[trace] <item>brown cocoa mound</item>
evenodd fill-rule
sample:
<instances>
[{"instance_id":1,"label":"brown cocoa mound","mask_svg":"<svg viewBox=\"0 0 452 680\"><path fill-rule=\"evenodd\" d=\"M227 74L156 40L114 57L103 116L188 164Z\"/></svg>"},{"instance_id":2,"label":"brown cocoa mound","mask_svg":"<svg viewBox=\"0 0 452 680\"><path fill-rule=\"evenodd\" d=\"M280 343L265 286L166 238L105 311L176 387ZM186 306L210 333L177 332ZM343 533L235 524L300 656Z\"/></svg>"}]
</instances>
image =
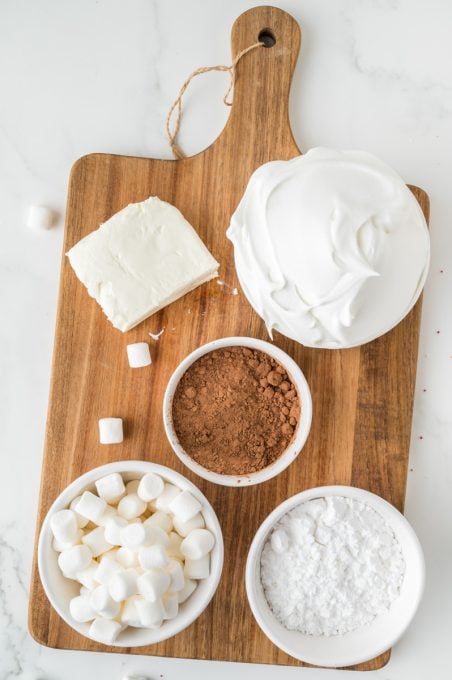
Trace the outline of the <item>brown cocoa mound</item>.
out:
<instances>
[{"instance_id":1,"label":"brown cocoa mound","mask_svg":"<svg viewBox=\"0 0 452 680\"><path fill-rule=\"evenodd\" d=\"M260 351L242 347L227 347L210 352L193 363L181 378L174 395L172 407L173 425L180 444L187 454L205 468L220 474L244 475L261 470L276 461L292 441L300 419L300 402L296 389L284 367L268 355Z\"/></svg>"}]
</instances>

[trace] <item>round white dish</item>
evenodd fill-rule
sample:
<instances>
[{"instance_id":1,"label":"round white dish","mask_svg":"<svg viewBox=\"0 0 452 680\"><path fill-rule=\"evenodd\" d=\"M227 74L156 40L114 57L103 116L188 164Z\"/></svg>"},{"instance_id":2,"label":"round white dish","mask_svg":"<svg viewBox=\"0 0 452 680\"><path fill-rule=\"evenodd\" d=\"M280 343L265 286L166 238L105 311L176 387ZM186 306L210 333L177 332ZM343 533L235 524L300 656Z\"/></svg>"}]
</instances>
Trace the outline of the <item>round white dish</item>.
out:
<instances>
[{"instance_id":1,"label":"round white dish","mask_svg":"<svg viewBox=\"0 0 452 680\"><path fill-rule=\"evenodd\" d=\"M219 339L208 343L196 349L181 362L172 375L168 383L163 402L163 418L166 434L174 451L181 461L191 470L203 478L214 483L227 486L248 486L264 482L274 477L288 467L301 451L309 434L312 418L312 400L310 390L305 377L297 363L285 352L271 343L254 338L233 336ZM178 383L190 365L206 354L214 350L233 346L240 346L261 351L272 357L285 368L297 390L301 404L301 418L293 440L289 446L274 463L257 472L244 475L227 475L214 472L202 466L187 454L180 444L173 427L172 414L172 403Z\"/></svg>"},{"instance_id":2,"label":"round white dish","mask_svg":"<svg viewBox=\"0 0 452 680\"><path fill-rule=\"evenodd\" d=\"M288 654L307 663L329 667L342 667L357 664L373 658L388 650L403 634L414 617L423 593L425 578L425 565L422 549L414 530L402 514L393 506L379 496L358 488L346 486L326 486L306 490L290 498L275 508L260 526L251 544L246 564L246 588L250 607L259 626L273 643ZM301 503L326 496L341 496L366 503L382 516L392 529L400 545L406 564L405 574L399 595L387 613L379 615L368 625L343 635L331 636L311 636L284 628L274 615L267 603L260 578L260 568L261 552L271 530L281 517Z\"/></svg>"},{"instance_id":3,"label":"round white dish","mask_svg":"<svg viewBox=\"0 0 452 680\"><path fill-rule=\"evenodd\" d=\"M153 472L159 475L165 480L193 494L202 505L206 526L215 536L216 542L211 554L211 570L208 578L200 581L195 591L180 607L179 612L175 618L164 622L159 629L134 628L130 627L121 632L113 646L120 647L136 647L153 644L168 639L188 627L204 610L211 600L218 586L222 572L224 552L222 533L220 525L214 510L206 498L198 488L182 475L164 466L144 461L118 461L95 468L76 479L59 495L50 508L43 522L38 543L38 569L45 592L51 604L64 621L80 634L88 637L90 623L79 623L73 620L69 611L69 603L72 598L79 594L80 584L64 577L58 566L58 554L52 547L52 534L50 526L50 518L55 512L68 507L72 500L86 490L96 491L93 483L103 476L116 472L121 473L125 481L141 478L146 473Z\"/></svg>"}]
</instances>

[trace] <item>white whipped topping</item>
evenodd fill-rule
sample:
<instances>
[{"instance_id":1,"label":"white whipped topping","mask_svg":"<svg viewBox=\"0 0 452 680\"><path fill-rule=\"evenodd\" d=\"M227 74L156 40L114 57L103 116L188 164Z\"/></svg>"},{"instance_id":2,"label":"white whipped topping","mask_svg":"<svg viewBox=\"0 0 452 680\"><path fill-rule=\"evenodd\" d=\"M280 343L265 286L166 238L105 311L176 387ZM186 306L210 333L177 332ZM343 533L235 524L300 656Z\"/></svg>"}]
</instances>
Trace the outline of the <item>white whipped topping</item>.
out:
<instances>
[{"instance_id":1,"label":"white whipped topping","mask_svg":"<svg viewBox=\"0 0 452 680\"><path fill-rule=\"evenodd\" d=\"M407 314L419 297L427 275L430 250L428 228L419 204L400 176L387 165L372 155L361 151L339 151L316 147L303 155L288 161L275 161L264 164L253 173L227 233L234 246L236 268L242 288L252 306L263 319L271 336L274 329L308 347L341 348L361 345L387 332Z\"/></svg>"}]
</instances>

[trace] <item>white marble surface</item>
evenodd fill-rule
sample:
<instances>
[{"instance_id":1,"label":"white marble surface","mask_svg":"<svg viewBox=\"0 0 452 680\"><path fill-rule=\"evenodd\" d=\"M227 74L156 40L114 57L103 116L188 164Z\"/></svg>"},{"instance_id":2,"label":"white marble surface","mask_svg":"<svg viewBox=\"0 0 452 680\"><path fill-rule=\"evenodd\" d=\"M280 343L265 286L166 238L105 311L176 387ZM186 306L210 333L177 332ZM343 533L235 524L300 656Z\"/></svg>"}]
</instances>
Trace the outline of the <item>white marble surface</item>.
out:
<instances>
[{"instance_id":1,"label":"white marble surface","mask_svg":"<svg viewBox=\"0 0 452 680\"><path fill-rule=\"evenodd\" d=\"M77 0L0 0L0 343L0 450L3 463L0 502L0 678L77 680L81 677L121 678L125 670L139 672L155 679L200 678L275 678L275 668L56 651L37 646L26 631L26 609L47 402L67 178L70 167L77 157L92 151L170 157L164 134L165 113L187 73L199 65L229 63L229 29L236 16L253 4L245 0ZM394 650L389 666L375 674L381 680L445 679L450 676L449 652L452 632L452 407L452 319L450 315L452 288L452 4L439 0L282 0L274 2L294 15L303 27L304 39L291 97L291 114L295 136L302 149L321 144L342 148L362 148L375 153L394 166L407 181L422 186L431 195L432 266L425 294L406 512L425 547L428 575L425 599L411 628ZM221 130L228 114L221 102L226 77L216 73L196 82L188 98L181 143L192 154L209 144ZM23 226L28 205L40 202L59 210L60 222L50 233L32 233ZM362 678L365 674L279 668L277 678Z\"/></svg>"}]
</instances>

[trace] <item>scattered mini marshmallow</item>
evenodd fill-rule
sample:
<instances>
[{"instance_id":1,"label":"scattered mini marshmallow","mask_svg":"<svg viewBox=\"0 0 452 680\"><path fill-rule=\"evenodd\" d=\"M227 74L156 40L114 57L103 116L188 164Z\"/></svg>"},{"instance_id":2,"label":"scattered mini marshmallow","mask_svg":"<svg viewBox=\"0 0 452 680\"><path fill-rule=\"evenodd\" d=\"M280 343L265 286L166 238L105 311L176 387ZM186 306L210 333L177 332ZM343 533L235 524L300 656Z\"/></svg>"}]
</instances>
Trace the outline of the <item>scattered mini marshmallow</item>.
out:
<instances>
[{"instance_id":1,"label":"scattered mini marshmallow","mask_svg":"<svg viewBox=\"0 0 452 680\"><path fill-rule=\"evenodd\" d=\"M97 614L106 619L113 619L117 617L120 611L120 604L112 599L109 593L108 588L104 583L95 588L91 593L89 600L90 605Z\"/></svg>"},{"instance_id":2,"label":"scattered mini marshmallow","mask_svg":"<svg viewBox=\"0 0 452 680\"><path fill-rule=\"evenodd\" d=\"M108 503L116 504L122 497L125 493L125 486L122 477L119 473L112 473L105 476L95 482L95 484L99 497L104 499Z\"/></svg>"},{"instance_id":3,"label":"scattered mini marshmallow","mask_svg":"<svg viewBox=\"0 0 452 680\"><path fill-rule=\"evenodd\" d=\"M146 503L135 493L129 493L121 499L118 504L117 509L119 514L127 520L131 520L139 517L146 509Z\"/></svg>"},{"instance_id":4,"label":"scattered mini marshmallow","mask_svg":"<svg viewBox=\"0 0 452 680\"><path fill-rule=\"evenodd\" d=\"M73 619L78 622L86 622L91 621L96 617L96 613L91 606L89 597L80 595L71 599L69 606L70 613Z\"/></svg>"},{"instance_id":5,"label":"scattered mini marshmallow","mask_svg":"<svg viewBox=\"0 0 452 680\"><path fill-rule=\"evenodd\" d=\"M121 530L128 526L128 523L126 519L118 514L109 518L105 524L104 529L104 535L106 542L112 545L121 545Z\"/></svg>"},{"instance_id":6,"label":"scattered mini marshmallow","mask_svg":"<svg viewBox=\"0 0 452 680\"><path fill-rule=\"evenodd\" d=\"M171 581L170 575L164 571L153 569L155 570L150 570L139 576L137 580L137 586L139 594L143 596L147 600L154 602L157 600L167 591Z\"/></svg>"},{"instance_id":7,"label":"scattered mini marshmallow","mask_svg":"<svg viewBox=\"0 0 452 680\"><path fill-rule=\"evenodd\" d=\"M81 496L79 501L75 507L75 511L89 520L97 524L105 510L107 505L106 501L89 491L85 491Z\"/></svg>"},{"instance_id":8,"label":"scattered mini marshmallow","mask_svg":"<svg viewBox=\"0 0 452 680\"><path fill-rule=\"evenodd\" d=\"M181 493L181 490L176 486L170 483L164 483L164 489L161 494L157 497L155 501L155 505L156 509L166 512L170 512L169 506L172 501Z\"/></svg>"},{"instance_id":9,"label":"scattered mini marshmallow","mask_svg":"<svg viewBox=\"0 0 452 680\"><path fill-rule=\"evenodd\" d=\"M102 554L107 552L111 549L112 545L106 540L104 527L97 527L89 532L85 534L82 538L82 543L87 546L91 551L93 557L97 557Z\"/></svg>"},{"instance_id":10,"label":"scattered mini marshmallow","mask_svg":"<svg viewBox=\"0 0 452 680\"><path fill-rule=\"evenodd\" d=\"M135 605L141 624L147 627L158 627L160 626L165 614L165 610L162 603L161 599L157 598L153 601L146 599L136 598Z\"/></svg>"},{"instance_id":11,"label":"scattered mini marshmallow","mask_svg":"<svg viewBox=\"0 0 452 680\"><path fill-rule=\"evenodd\" d=\"M121 418L114 417L100 418L98 422L99 430L99 440L101 444L117 444L123 442L123 422Z\"/></svg>"},{"instance_id":12,"label":"scattered mini marshmallow","mask_svg":"<svg viewBox=\"0 0 452 680\"><path fill-rule=\"evenodd\" d=\"M210 572L210 555L206 554L200 558L194 559L186 558L184 565L184 575L189 579L194 579L199 580L204 579L208 577Z\"/></svg>"},{"instance_id":13,"label":"scattered mini marshmallow","mask_svg":"<svg viewBox=\"0 0 452 680\"><path fill-rule=\"evenodd\" d=\"M114 559L111 557L106 556L105 558L101 560L98 566L96 571L95 578L100 584L104 585L108 585L111 579L118 573L123 571L123 567Z\"/></svg>"},{"instance_id":14,"label":"scattered mini marshmallow","mask_svg":"<svg viewBox=\"0 0 452 680\"><path fill-rule=\"evenodd\" d=\"M195 529L200 529L205 527L205 523L203 517L201 513L197 513L196 515L189 520L185 522L181 521L179 518L175 517L173 521L174 527L178 534L184 538Z\"/></svg>"},{"instance_id":15,"label":"scattered mini marshmallow","mask_svg":"<svg viewBox=\"0 0 452 680\"><path fill-rule=\"evenodd\" d=\"M175 496L168 506L170 511L179 519L183 522L187 522L202 510L202 505L190 492L185 490Z\"/></svg>"},{"instance_id":16,"label":"scattered mini marshmallow","mask_svg":"<svg viewBox=\"0 0 452 680\"><path fill-rule=\"evenodd\" d=\"M166 572L170 575L170 579L169 592L177 592L181 591L184 587L185 582L184 575L181 563L177 560L171 559L166 567Z\"/></svg>"},{"instance_id":17,"label":"scattered mini marshmallow","mask_svg":"<svg viewBox=\"0 0 452 680\"><path fill-rule=\"evenodd\" d=\"M166 593L162 598L162 602L164 610L164 619L169 620L173 619L177 616L178 612L179 605L178 601L178 597L176 593Z\"/></svg>"},{"instance_id":18,"label":"scattered mini marshmallow","mask_svg":"<svg viewBox=\"0 0 452 680\"><path fill-rule=\"evenodd\" d=\"M96 641L106 644L113 644L116 640L119 634L123 630L123 626L119 622L103 618L96 618L91 625L89 631L89 636Z\"/></svg>"},{"instance_id":19,"label":"scattered mini marshmallow","mask_svg":"<svg viewBox=\"0 0 452 680\"><path fill-rule=\"evenodd\" d=\"M157 510L151 516L146 519L143 523L147 526L155 528L160 528L168 533L172 530L173 526L173 521L170 515L164 512Z\"/></svg>"},{"instance_id":20,"label":"scattered mini marshmallow","mask_svg":"<svg viewBox=\"0 0 452 680\"><path fill-rule=\"evenodd\" d=\"M164 490L164 484L163 480L159 475L152 473L148 473L143 476L140 481L137 490L137 494L144 502L149 502L157 498Z\"/></svg>"},{"instance_id":21,"label":"scattered mini marshmallow","mask_svg":"<svg viewBox=\"0 0 452 680\"><path fill-rule=\"evenodd\" d=\"M197 582L189 578L185 578L185 582L184 586L181 590L177 592L179 605L187 600L195 590L197 586Z\"/></svg>"},{"instance_id":22,"label":"scattered mini marshmallow","mask_svg":"<svg viewBox=\"0 0 452 680\"><path fill-rule=\"evenodd\" d=\"M55 212L49 208L42 205L32 205L29 207L26 225L27 227L33 230L41 231L50 229L54 224L56 217Z\"/></svg>"},{"instance_id":23,"label":"scattered mini marshmallow","mask_svg":"<svg viewBox=\"0 0 452 680\"><path fill-rule=\"evenodd\" d=\"M181 551L184 556L189 559L196 560L201 558L208 554L213 548L215 543L215 539L212 533L206 529L194 529L182 542L180 548Z\"/></svg>"},{"instance_id":24,"label":"scattered mini marshmallow","mask_svg":"<svg viewBox=\"0 0 452 680\"><path fill-rule=\"evenodd\" d=\"M132 550L138 550L149 543L149 536L151 531L148 527L141 523L130 523L120 531L120 544Z\"/></svg>"},{"instance_id":25,"label":"scattered mini marshmallow","mask_svg":"<svg viewBox=\"0 0 452 680\"><path fill-rule=\"evenodd\" d=\"M128 358L129 366L133 368L143 367L151 365L152 361L149 346L147 342L139 342L137 343L128 344L126 348Z\"/></svg>"},{"instance_id":26,"label":"scattered mini marshmallow","mask_svg":"<svg viewBox=\"0 0 452 680\"><path fill-rule=\"evenodd\" d=\"M126 547L122 546L117 550L115 558L118 563L125 568L134 567L138 565L138 558L136 552Z\"/></svg>"},{"instance_id":27,"label":"scattered mini marshmallow","mask_svg":"<svg viewBox=\"0 0 452 680\"><path fill-rule=\"evenodd\" d=\"M77 496L71 503L70 505L70 509L75 513L78 526L81 529L85 528L89 521L89 519L81 515L75 510L75 506L77 505L81 498L81 496Z\"/></svg>"},{"instance_id":28,"label":"scattered mini marshmallow","mask_svg":"<svg viewBox=\"0 0 452 680\"><path fill-rule=\"evenodd\" d=\"M71 509L65 509L59 511L52 515L50 522L51 529L54 536L57 541L62 544L70 544L75 542L77 538L79 529L76 515Z\"/></svg>"},{"instance_id":29,"label":"scattered mini marshmallow","mask_svg":"<svg viewBox=\"0 0 452 680\"><path fill-rule=\"evenodd\" d=\"M78 544L60 553L58 560L58 564L61 570L65 574L73 575L87 568L90 564L93 556L91 551L87 546Z\"/></svg>"},{"instance_id":30,"label":"scattered mini marshmallow","mask_svg":"<svg viewBox=\"0 0 452 680\"><path fill-rule=\"evenodd\" d=\"M165 567L170 563L164 546L160 544L157 544L141 548L138 554L139 565L146 570L156 568L161 568Z\"/></svg>"},{"instance_id":31,"label":"scattered mini marshmallow","mask_svg":"<svg viewBox=\"0 0 452 680\"><path fill-rule=\"evenodd\" d=\"M108 584L109 593L113 600L117 602L122 602L126 600L130 597L137 594L137 578L138 574L136 570L132 568L116 573L110 580Z\"/></svg>"}]
</instances>

